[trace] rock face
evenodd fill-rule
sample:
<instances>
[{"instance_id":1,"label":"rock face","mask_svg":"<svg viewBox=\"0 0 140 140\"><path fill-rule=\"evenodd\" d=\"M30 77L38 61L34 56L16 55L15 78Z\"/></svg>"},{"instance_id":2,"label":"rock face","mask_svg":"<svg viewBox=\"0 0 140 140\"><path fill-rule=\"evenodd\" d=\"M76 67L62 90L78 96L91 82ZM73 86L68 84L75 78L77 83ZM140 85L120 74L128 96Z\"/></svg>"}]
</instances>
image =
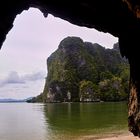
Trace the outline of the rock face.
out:
<instances>
[{"instance_id":1,"label":"rock face","mask_svg":"<svg viewBox=\"0 0 140 140\"><path fill-rule=\"evenodd\" d=\"M92 28L96 28L96 29L104 32L108 32L119 38L119 43L121 54L129 59L130 67L130 89L129 112L129 125L130 131L136 135L140 136L140 105L139 107L140 101L140 76L139 72L140 70L139 63L140 55L138 54L139 50L140 43L139 39L140 31L140 0L111 0L105 1L101 0L87 1L79 0L81 1L75 1L71 0L65 1L61 0L57 1L51 0L12 0L10 1L6 0L2 0L0 6L0 47L7 36L6 35L13 26L13 22L17 14L20 14L23 10L27 10L29 7L33 7L37 8L41 10L45 17L49 13L64 19L70 22L78 25Z\"/></svg>"},{"instance_id":2,"label":"rock face","mask_svg":"<svg viewBox=\"0 0 140 140\"><path fill-rule=\"evenodd\" d=\"M1 17L0 26L0 43L1 45L4 40L6 35L13 25L13 22L17 14L20 14L23 10L27 10L28 8L32 7L40 9L43 13L45 17L46 17L48 13L50 13L54 15L62 18L74 24L91 28L95 28L101 31L108 32L109 32L114 35L119 37L130 30L140 29L139 28L139 23L138 18L140 17L139 14L139 9L140 5L139 1L125 0L112 0L104 1L100 0L88 1L76 1L70 0L66 1L60 0L57 2L53 0L19 0L21 1L15 0L11 0L13 1L1 1L0 12L0 19Z\"/></svg>"},{"instance_id":3,"label":"rock face","mask_svg":"<svg viewBox=\"0 0 140 140\"><path fill-rule=\"evenodd\" d=\"M44 89L43 94L39 95L35 100L40 101L41 98L45 102L53 102L76 101L95 101L99 100L110 101L115 101L124 100L127 98L128 90L126 92L124 88L128 88L128 85L124 86L123 80L128 81L128 73L124 72L124 69L128 68L128 64L127 60L122 58L120 54L118 44L115 44L113 49L106 49L98 44L93 44L89 42L83 42L83 40L77 37L68 37L62 40L57 50L47 59L48 73L46 80L45 88Z\"/></svg>"}]
</instances>

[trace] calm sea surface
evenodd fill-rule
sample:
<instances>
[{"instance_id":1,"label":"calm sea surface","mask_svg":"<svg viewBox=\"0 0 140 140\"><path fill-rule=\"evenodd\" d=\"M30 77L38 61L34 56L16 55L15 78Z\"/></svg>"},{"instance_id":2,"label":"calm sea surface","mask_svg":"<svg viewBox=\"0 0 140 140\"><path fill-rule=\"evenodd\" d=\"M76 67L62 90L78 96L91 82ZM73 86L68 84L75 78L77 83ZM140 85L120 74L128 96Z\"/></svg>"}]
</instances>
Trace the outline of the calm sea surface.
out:
<instances>
[{"instance_id":1,"label":"calm sea surface","mask_svg":"<svg viewBox=\"0 0 140 140\"><path fill-rule=\"evenodd\" d=\"M0 140L73 140L73 139L77 140L83 137L90 136L90 135L95 136L101 135L102 136L114 133L120 134L121 133L127 132L127 103L69 103L43 104L19 103L0 103Z\"/></svg>"}]
</instances>

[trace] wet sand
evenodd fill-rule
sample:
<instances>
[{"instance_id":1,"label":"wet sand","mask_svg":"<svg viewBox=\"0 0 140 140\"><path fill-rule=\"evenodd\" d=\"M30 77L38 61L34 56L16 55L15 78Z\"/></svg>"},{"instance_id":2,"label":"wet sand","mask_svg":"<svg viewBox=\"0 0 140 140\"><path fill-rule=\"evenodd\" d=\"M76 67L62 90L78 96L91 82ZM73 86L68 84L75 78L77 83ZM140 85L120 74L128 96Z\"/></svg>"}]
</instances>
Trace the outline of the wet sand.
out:
<instances>
[{"instance_id":1,"label":"wet sand","mask_svg":"<svg viewBox=\"0 0 140 140\"><path fill-rule=\"evenodd\" d=\"M121 136L108 137L108 138L97 139L100 140L140 140L140 138L136 137L132 135L125 136L121 135L123 136L119 135Z\"/></svg>"},{"instance_id":2,"label":"wet sand","mask_svg":"<svg viewBox=\"0 0 140 140\"><path fill-rule=\"evenodd\" d=\"M114 134L103 137L88 136L86 136L82 138L78 139L81 140L140 140L140 138L139 137L135 137L133 134L129 133L125 134L115 135Z\"/></svg>"}]
</instances>

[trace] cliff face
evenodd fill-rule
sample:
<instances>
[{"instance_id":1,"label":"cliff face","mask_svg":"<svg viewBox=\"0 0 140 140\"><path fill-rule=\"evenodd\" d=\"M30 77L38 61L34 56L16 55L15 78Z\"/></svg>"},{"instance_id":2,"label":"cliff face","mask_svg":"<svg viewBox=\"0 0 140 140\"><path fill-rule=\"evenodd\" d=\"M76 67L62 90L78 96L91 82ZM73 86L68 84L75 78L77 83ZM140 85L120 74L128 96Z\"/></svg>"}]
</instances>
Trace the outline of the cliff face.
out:
<instances>
[{"instance_id":1,"label":"cliff face","mask_svg":"<svg viewBox=\"0 0 140 140\"><path fill-rule=\"evenodd\" d=\"M89 96L86 98L84 94L87 92L93 94L94 94L93 90L95 89L100 90L99 86L100 82L108 79L109 80L113 79L113 77L118 76L123 71L121 66L125 67L124 66L128 67L128 64L126 60L122 58L119 52L119 49L118 44L115 44L113 49L106 49L98 44L94 44L87 42L83 42L83 40L77 37L68 37L61 41L61 42L57 50L47 59L48 73L45 86L43 93L38 98L42 98L44 102L72 101L82 101L86 101L86 99L92 101L97 99L97 97L95 98ZM100 95L99 99L102 99L101 95L102 94L97 91L96 90L96 94ZM109 98L108 96L109 100L112 100ZM106 100L105 97L104 100ZM111 99L114 100L116 99Z\"/></svg>"}]
</instances>

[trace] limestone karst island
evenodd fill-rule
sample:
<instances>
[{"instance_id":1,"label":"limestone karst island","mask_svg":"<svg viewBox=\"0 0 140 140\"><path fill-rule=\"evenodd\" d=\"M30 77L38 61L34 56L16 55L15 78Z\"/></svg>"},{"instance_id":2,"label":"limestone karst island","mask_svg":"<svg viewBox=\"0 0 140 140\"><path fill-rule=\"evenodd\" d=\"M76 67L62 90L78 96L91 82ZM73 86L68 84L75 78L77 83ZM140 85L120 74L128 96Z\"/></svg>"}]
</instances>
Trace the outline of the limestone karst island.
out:
<instances>
[{"instance_id":1,"label":"limestone karst island","mask_svg":"<svg viewBox=\"0 0 140 140\"><path fill-rule=\"evenodd\" d=\"M46 78L45 87L44 85L44 90L39 96L35 97L28 102L80 102L78 101L85 102L108 101L122 101L127 100L129 91L128 87L129 79L129 65L126 59L121 57L118 43L114 44L113 49L108 49L96 43L94 44L89 42L85 42L78 37L68 37L63 39L59 45L57 50L53 53L50 56L47 60L47 64L48 74Z\"/></svg>"}]
</instances>

